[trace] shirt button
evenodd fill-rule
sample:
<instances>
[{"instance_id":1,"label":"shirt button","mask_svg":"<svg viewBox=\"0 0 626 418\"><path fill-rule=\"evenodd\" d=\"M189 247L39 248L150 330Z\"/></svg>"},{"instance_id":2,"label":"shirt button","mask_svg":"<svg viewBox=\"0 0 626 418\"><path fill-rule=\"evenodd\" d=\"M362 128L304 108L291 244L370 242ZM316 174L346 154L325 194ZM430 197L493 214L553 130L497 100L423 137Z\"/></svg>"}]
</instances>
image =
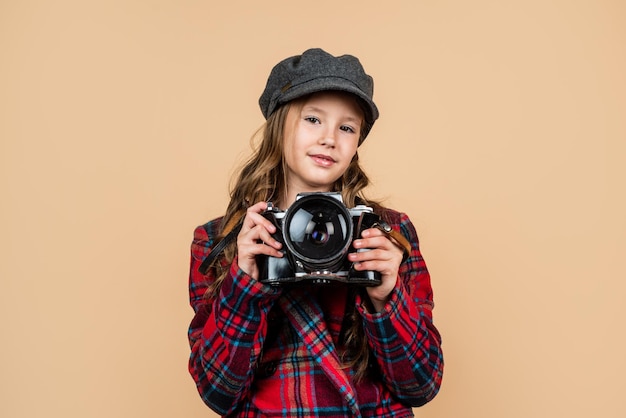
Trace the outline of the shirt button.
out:
<instances>
[{"instance_id":1,"label":"shirt button","mask_svg":"<svg viewBox=\"0 0 626 418\"><path fill-rule=\"evenodd\" d=\"M277 366L276 362L267 362L263 367L263 373L265 377L269 377L276 373L277 367Z\"/></svg>"}]
</instances>

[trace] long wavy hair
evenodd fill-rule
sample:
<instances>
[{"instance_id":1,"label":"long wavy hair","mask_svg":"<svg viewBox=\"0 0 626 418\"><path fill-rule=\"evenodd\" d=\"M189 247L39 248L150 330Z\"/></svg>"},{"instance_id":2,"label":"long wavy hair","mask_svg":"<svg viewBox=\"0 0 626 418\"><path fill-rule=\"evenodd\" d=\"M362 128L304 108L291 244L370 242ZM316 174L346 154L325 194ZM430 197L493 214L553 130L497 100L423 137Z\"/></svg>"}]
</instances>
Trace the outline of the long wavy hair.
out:
<instances>
[{"instance_id":1,"label":"long wavy hair","mask_svg":"<svg viewBox=\"0 0 626 418\"><path fill-rule=\"evenodd\" d=\"M287 191L286 170L283 148L285 125L289 110L293 107L302 107L306 101L306 97L289 102L277 109L253 137L252 142L253 153L235 176L230 186L230 200L222 220L221 238L225 236L243 219L249 206L261 201L277 201L285 196ZM349 292L350 298L346 305L346 316L341 337L345 350L342 360L343 367L355 369L354 381L359 381L366 375L369 361L369 350L362 324L354 305L355 292ZM379 213L382 207L378 202L366 199L362 191L371 183L360 165L357 151L342 177L335 181L331 191L340 192L346 207L353 207L358 203L365 203ZM209 286L205 297L212 299L216 297L229 268L216 265L217 271L216 280ZM236 254L236 243L234 239L225 249L223 266L229 266ZM362 125L360 143L363 141L366 131Z\"/></svg>"}]
</instances>

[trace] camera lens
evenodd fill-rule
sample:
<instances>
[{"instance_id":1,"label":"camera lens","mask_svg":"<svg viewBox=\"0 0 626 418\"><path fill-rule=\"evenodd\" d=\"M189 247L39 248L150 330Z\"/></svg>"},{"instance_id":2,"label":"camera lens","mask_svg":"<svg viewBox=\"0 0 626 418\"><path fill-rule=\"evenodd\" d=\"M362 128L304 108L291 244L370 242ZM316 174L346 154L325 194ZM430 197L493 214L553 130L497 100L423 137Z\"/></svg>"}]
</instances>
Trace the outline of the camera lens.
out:
<instances>
[{"instance_id":1,"label":"camera lens","mask_svg":"<svg viewBox=\"0 0 626 418\"><path fill-rule=\"evenodd\" d=\"M299 198L289 209L284 220L283 229L285 243L289 250L311 270L332 269L336 264L341 262L350 245L352 238L352 220L348 211L341 201L329 196L320 194L313 194Z\"/></svg>"},{"instance_id":2,"label":"camera lens","mask_svg":"<svg viewBox=\"0 0 626 418\"><path fill-rule=\"evenodd\" d=\"M328 242L329 238L332 233L328 233L328 229L332 229L332 224L324 223L314 223L313 229L310 234L310 238L313 243L317 245L322 245Z\"/></svg>"}]
</instances>

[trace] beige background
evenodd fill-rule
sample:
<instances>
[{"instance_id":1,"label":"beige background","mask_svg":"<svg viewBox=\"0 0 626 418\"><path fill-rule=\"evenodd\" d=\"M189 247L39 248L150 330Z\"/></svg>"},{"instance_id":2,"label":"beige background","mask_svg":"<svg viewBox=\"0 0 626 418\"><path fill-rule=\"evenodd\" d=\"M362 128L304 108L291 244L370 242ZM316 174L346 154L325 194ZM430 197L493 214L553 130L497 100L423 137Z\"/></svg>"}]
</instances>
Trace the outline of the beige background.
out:
<instances>
[{"instance_id":1,"label":"beige background","mask_svg":"<svg viewBox=\"0 0 626 418\"><path fill-rule=\"evenodd\" d=\"M250 135L263 122L256 103L273 63L316 45L335 53L357 54L376 81L375 97L382 115L360 153L375 184L371 192L411 215L419 231L436 294L435 318L444 338L446 369L441 395L415 413L430 418L626 417L624 355L626 214L626 5L620 1L385 1L249 2L157 0L59 1L0 1L0 164L1 170L0 417L213 417L201 401L186 370L187 354L186 329L193 312L187 303L188 252L193 228L224 211L232 167L247 154Z\"/></svg>"}]
</instances>

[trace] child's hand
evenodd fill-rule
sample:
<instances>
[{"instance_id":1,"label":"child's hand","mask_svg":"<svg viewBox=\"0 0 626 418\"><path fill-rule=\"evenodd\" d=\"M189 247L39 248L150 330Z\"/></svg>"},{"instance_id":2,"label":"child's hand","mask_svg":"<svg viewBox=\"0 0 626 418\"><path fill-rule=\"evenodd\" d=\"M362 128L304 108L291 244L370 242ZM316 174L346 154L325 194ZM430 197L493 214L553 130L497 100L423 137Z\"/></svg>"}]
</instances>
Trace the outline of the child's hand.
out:
<instances>
[{"instance_id":1,"label":"child's hand","mask_svg":"<svg viewBox=\"0 0 626 418\"><path fill-rule=\"evenodd\" d=\"M256 262L256 256L262 254L275 257L282 257L282 253L279 250L282 244L274 239L271 234L276 233L276 227L267 219L261 215L266 210L267 206L267 202L260 202L248 208L242 226L241 230L237 238L238 262L240 269L255 279L259 279L259 271Z\"/></svg>"},{"instance_id":2,"label":"child's hand","mask_svg":"<svg viewBox=\"0 0 626 418\"><path fill-rule=\"evenodd\" d=\"M355 269L360 271L365 270L377 271L381 273L381 284L374 287L367 287L368 294L375 309L378 311L382 310L396 284L399 267L403 259L403 251L388 238L385 233L376 228L370 228L362 232L361 237L353 242L353 246L357 249L366 248L370 250L360 252L350 253L348 257L350 261L355 263Z\"/></svg>"}]
</instances>

